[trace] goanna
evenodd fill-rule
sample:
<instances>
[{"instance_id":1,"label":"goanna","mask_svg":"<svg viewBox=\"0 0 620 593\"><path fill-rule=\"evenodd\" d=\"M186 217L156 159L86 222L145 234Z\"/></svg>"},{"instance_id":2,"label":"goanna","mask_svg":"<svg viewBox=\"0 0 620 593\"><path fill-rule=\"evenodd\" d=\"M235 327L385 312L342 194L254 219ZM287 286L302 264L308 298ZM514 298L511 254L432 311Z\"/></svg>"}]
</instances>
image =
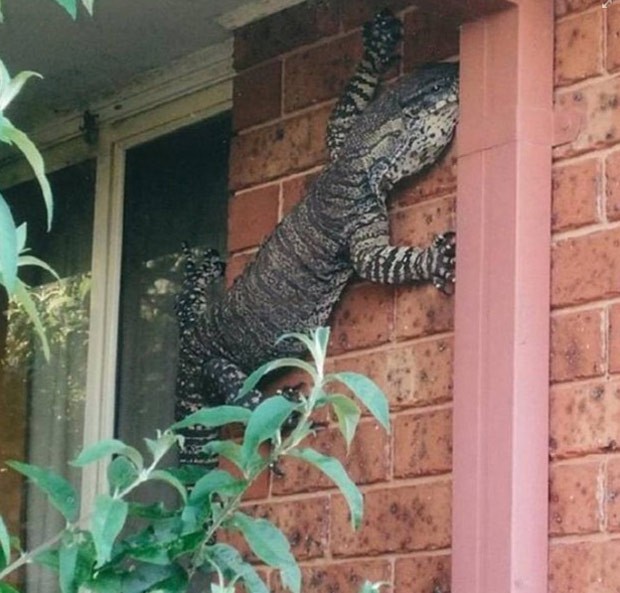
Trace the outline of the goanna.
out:
<instances>
[{"instance_id":1,"label":"goanna","mask_svg":"<svg viewBox=\"0 0 620 593\"><path fill-rule=\"evenodd\" d=\"M403 78L391 89L375 98L383 75L395 59L395 49L401 37L401 22L385 10L364 27L364 55L329 120L327 135L330 161L299 204L285 217L259 249L257 255L222 298L208 304L203 287L223 273L223 264L215 253L208 252L198 268L187 251L186 278L176 304L180 330L180 358L177 382L178 416L183 416L203 405L234 404L254 408L264 397L257 389L241 397L238 392L247 374L269 359L298 354L295 343L275 341L285 332L302 332L325 324L344 287L354 275L374 282L394 284L414 282L430 282L443 291L454 283L454 234L438 235L429 247L390 246L386 197L395 183L433 163L452 139L457 121L458 105L458 65L451 63L430 64ZM191 433L184 461L191 461L205 434Z\"/></svg>"}]
</instances>

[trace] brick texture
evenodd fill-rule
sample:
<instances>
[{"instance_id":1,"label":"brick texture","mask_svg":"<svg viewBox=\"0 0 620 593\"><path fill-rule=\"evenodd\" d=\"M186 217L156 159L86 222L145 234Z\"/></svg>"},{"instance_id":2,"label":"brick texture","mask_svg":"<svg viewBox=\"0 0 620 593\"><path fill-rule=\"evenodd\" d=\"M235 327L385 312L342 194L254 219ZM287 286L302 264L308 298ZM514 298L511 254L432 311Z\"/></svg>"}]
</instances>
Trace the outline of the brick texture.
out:
<instances>
[{"instance_id":1,"label":"brick texture","mask_svg":"<svg viewBox=\"0 0 620 593\"><path fill-rule=\"evenodd\" d=\"M620 220L620 150L612 153L607 157L605 166L606 174L606 209L607 217L611 220Z\"/></svg>"},{"instance_id":2,"label":"brick texture","mask_svg":"<svg viewBox=\"0 0 620 593\"><path fill-rule=\"evenodd\" d=\"M605 356L604 343L603 310L594 310L583 312L564 314L553 317L551 325L551 381L561 381L602 375L604 371L604 360Z\"/></svg>"},{"instance_id":3,"label":"brick texture","mask_svg":"<svg viewBox=\"0 0 620 593\"><path fill-rule=\"evenodd\" d=\"M348 451L335 420L324 409L317 419L326 425L304 443L339 459L366 496L364 526L358 533L351 529L347 505L333 483L317 469L291 457L280 464L281 475L265 474L244 502L245 512L270 518L283 530L301 564L305 589L327 593L354 592L364 580L383 581L413 593L428 593L436 585L448 590L450 575L451 493L451 419L453 340L453 299L428 286L392 287L357 281L346 289L329 322L332 332L327 371L357 371L372 377L385 392L390 405L391 430L388 434L364 408L357 434ZM417 12L410 0L370 0L366 2L331 1L300 4L235 32L233 118L235 131L230 156L229 260L227 279L229 285L251 259L263 238L302 199L326 162L325 131L328 116L362 52L360 26L378 10L388 6L405 18L406 35L400 51L404 59L387 74L391 84L405 70L429 59L438 59L458 53L458 30L447 17L439 19ZM436 234L455 227L457 168L456 146L451 146L433 167L397 186L389 203L393 243L426 246ZM293 374L281 376L264 386L266 392L308 378ZM270 571L269 582L275 592L283 590L275 571ZM241 546L241 551L252 559L249 549L237 536L225 536ZM474 0L467 5L474 11L491 0ZM332 389L346 393L346 388L334 383Z\"/></svg>"},{"instance_id":4,"label":"brick texture","mask_svg":"<svg viewBox=\"0 0 620 593\"><path fill-rule=\"evenodd\" d=\"M598 220L599 203L602 198L602 177L601 164L598 159L591 159L578 163L555 167L553 172L552 189L552 227L554 231L570 229L594 223Z\"/></svg>"},{"instance_id":5,"label":"brick texture","mask_svg":"<svg viewBox=\"0 0 620 593\"><path fill-rule=\"evenodd\" d=\"M617 71L620 67L620 5L616 2L607 8L605 12L607 20L607 45L606 66L609 71Z\"/></svg>"},{"instance_id":6,"label":"brick texture","mask_svg":"<svg viewBox=\"0 0 620 593\"><path fill-rule=\"evenodd\" d=\"M572 83L588 77L602 73L603 62L602 55L603 19L602 10L578 15L574 18L562 21L557 25L555 33L555 79L556 85Z\"/></svg>"}]
</instances>

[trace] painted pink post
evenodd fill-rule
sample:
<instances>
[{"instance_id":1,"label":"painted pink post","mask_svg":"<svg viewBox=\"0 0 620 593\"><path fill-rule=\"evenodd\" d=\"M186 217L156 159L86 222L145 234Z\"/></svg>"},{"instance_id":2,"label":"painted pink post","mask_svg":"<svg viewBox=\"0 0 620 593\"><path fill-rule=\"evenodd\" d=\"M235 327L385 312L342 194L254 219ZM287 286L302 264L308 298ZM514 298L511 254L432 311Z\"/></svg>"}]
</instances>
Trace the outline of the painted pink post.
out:
<instances>
[{"instance_id":1,"label":"painted pink post","mask_svg":"<svg viewBox=\"0 0 620 593\"><path fill-rule=\"evenodd\" d=\"M463 26L461 40L461 113L458 141L457 276L454 396L453 582L452 593L545 593L547 589L548 376L549 274L552 116L553 0L515 0L512 8Z\"/></svg>"}]
</instances>

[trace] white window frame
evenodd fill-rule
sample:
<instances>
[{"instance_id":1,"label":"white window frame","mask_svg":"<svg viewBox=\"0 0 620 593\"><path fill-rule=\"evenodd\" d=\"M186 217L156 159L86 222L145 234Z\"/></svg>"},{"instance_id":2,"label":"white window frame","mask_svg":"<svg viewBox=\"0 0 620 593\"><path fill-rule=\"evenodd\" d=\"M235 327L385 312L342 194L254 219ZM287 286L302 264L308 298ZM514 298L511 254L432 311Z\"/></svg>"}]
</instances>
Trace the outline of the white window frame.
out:
<instances>
[{"instance_id":1,"label":"white window frame","mask_svg":"<svg viewBox=\"0 0 620 593\"><path fill-rule=\"evenodd\" d=\"M91 295L86 395L83 432L85 446L114 435L123 224L123 209L126 153L129 149L194 123L205 120L232 107L232 41L205 49L180 60L165 69L150 74L147 78L125 89L116 96L93 106L90 111L98 115L99 135L96 147L89 147L78 134L81 114L76 113L62 121L55 122L32 135L43 152L48 172L90 159L96 159L96 175L92 254L92 291ZM91 507L97 493L105 490L106 478L103 463L86 467L83 473L81 492L84 509ZM0 186L6 187L31 178L31 173L22 161L0 163Z\"/></svg>"}]
</instances>

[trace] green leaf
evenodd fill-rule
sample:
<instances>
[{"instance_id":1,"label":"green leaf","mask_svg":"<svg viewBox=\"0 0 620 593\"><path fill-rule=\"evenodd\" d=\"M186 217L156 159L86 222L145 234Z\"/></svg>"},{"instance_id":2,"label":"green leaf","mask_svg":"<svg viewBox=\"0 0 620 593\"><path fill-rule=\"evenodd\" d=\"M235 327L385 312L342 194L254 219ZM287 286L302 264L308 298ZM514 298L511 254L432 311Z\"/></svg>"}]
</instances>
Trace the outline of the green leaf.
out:
<instances>
[{"instance_id":1,"label":"green leaf","mask_svg":"<svg viewBox=\"0 0 620 593\"><path fill-rule=\"evenodd\" d=\"M178 491L181 496L184 503L187 503L187 491L185 487L181 481L168 471L164 470L155 470L149 474L149 481L152 480L162 481L170 485Z\"/></svg>"},{"instance_id":2,"label":"green leaf","mask_svg":"<svg viewBox=\"0 0 620 593\"><path fill-rule=\"evenodd\" d=\"M88 446L82 450L76 459L69 463L74 466L83 467L99 460L112 455L121 455L131 460L135 466L141 469L143 466L143 458L139 451L117 439L105 439Z\"/></svg>"},{"instance_id":3,"label":"green leaf","mask_svg":"<svg viewBox=\"0 0 620 593\"><path fill-rule=\"evenodd\" d=\"M106 571L100 571L96 573L95 578L86 582L85 590L89 593L122 593L122 584L120 575L110 570Z\"/></svg>"},{"instance_id":4,"label":"green leaf","mask_svg":"<svg viewBox=\"0 0 620 593\"><path fill-rule=\"evenodd\" d=\"M83 5L91 16L93 15L94 4L94 0L82 0Z\"/></svg>"},{"instance_id":5,"label":"green leaf","mask_svg":"<svg viewBox=\"0 0 620 593\"><path fill-rule=\"evenodd\" d=\"M142 593L148 591L152 593L161 590L166 591L166 593L173 593L184 590L180 587L185 585L187 581L187 576L184 570L176 565L163 566L151 564L140 564L133 571L125 573L122 584L122 593Z\"/></svg>"},{"instance_id":6,"label":"green leaf","mask_svg":"<svg viewBox=\"0 0 620 593\"><path fill-rule=\"evenodd\" d=\"M56 2L66 10L74 20L77 16L77 5L76 0L56 0Z\"/></svg>"},{"instance_id":7,"label":"green leaf","mask_svg":"<svg viewBox=\"0 0 620 593\"><path fill-rule=\"evenodd\" d=\"M45 331L35 304L26 287L18 277L15 284L15 291L13 295L14 300L22 307L33 324L36 332L41 342L45 359L49 361L50 355L49 345Z\"/></svg>"},{"instance_id":8,"label":"green leaf","mask_svg":"<svg viewBox=\"0 0 620 593\"><path fill-rule=\"evenodd\" d=\"M361 414L360 410L355 403L347 396L339 394L334 394L327 397L327 402L331 404L336 415L340 430L346 442L348 450L354 437Z\"/></svg>"},{"instance_id":9,"label":"green leaf","mask_svg":"<svg viewBox=\"0 0 620 593\"><path fill-rule=\"evenodd\" d=\"M319 327L308 334L300 333L287 333L281 336L276 342L277 344L286 339L295 339L303 343L310 353L316 365L317 369L323 370L326 355L330 332L329 327ZM313 378L316 376L311 373Z\"/></svg>"},{"instance_id":10,"label":"green leaf","mask_svg":"<svg viewBox=\"0 0 620 593\"><path fill-rule=\"evenodd\" d=\"M0 113L5 110L14 98L15 98L29 78L34 77L43 78L40 74L30 71L23 71L18 73L12 80L5 68L2 73L9 77L5 84L3 84L0 94Z\"/></svg>"},{"instance_id":11,"label":"green leaf","mask_svg":"<svg viewBox=\"0 0 620 593\"><path fill-rule=\"evenodd\" d=\"M200 425L209 428L217 428L232 423L240 423L247 424L250 418L251 413L248 409L237 406L224 405L208 408L204 408L193 413L171 426L172 431L196 425Z\"/></svg>"},{"instance_id":12,"label":"green leaf","mask_svg":"<svg viewBox=\"0 0 620 593\"><path fill-rule=\"evenodd\" d=\"M300 448L289 451L289 455L303 460L315 466L326 475L337 485L344 497L349 507L353 528L356 529L360 526L363 515L363 497L359 489L349 477L340 461L336 459L322 454L310 448Z\"/></svg>"},{"instance_id":13,"label":"green leaf","mask_svg":"<svg viewBox=\"0 0 620 593\"><path fill-rule=\"evenodd\" d=\"M139 476L139 472L134 463L125 457L119 456L114 459L108 466L107 471L107 477L110 490L111 493L124 490L136 482Z\"/></svg>"},{"instance_id":14,"label":"green leaf","mask_svg":"<svg viewBox=\"0 0 620 593\"><path fill-rule=\"evenodd\" d=\"M94 511L90 523L90 527L96 551L97 562L97 566L100 567L110 560L112 547L116 538L123 527L128 513L128 503L122 500L115 499L105 494L99 494L95 501Z\"/></svg>"},{"instance_id":15,"label":"green leaf","mask_svg":"<svg viewBox=\"0 0 620 593\"><path fill-rule=\"evenodd\" d=\"M0 582L0 593L20 593L19 591L9 584L8 583Z\"/></svg>"},{"instance_id":16,"label":"green leaf","mask_svg":"<svg viewBox=\"0 0 620 593\"><path fill-rule=\"evenodd\" d=\"M219 543L211 546L207 550L207 554L221 570L231 572L234 576L238 576L244 581L248 593L269 593L269 590L252 565L245 562L237 550L231 546L223 543Z\"/></svg>"},{"instance_id":17,"label":"green leaf","mask_svg":"<svg viewBox=\"0 0 620 593\"><path fill-rule=\"evenodd\" d=\"M247 485L247 480L239 480L226 471L218 469L214 469L202 477L193 487L189 497L189 501L194 504L203 500L215 493L227 495L236 494L243 490Z\"/></svg>"},{"instance_id":18,"label":"green leaf","mask_svg":"<svg viewBox=\"0 0 620 593\"><path fill-rule=\"evenodd\" d=\"M389 407L387 399L381 389L370 379L358 373L350 372L340 372L326 376L326 382L337 381L345 384L368 409L384 428L388 433L390 429L389 414Z\"/></svg>"},{"instance_id":19,"label":"green leaf","mask_svg":"<svg viewBox=\"0 0 620 593\"><path fill-rule=\"evenodd\" d=\"M255 388L258 383L264 376L273 371L280 368L288 368L293 367L300 368L311 376L316 383L317 375L315 368L305 361L294 358L282 358L264 364L250 374L244 382L239 392L239 397L245 395Z\"/></svg>"},{"instance_id":20,"label":"green leaf","mask_svg":"<svg viewBox=\"0 0 620 593\"><path fill-rule=\"evenodd\" d=\"M25 249L25 245L27 237L27 224L28 223L24 222L18 226L16 230L17 236L17 248L19 254Z\"/></svg>"},{"instance_id":21,"label":"green leaf","mask_svg":"<svg viewBox=\"0 0 620 593\"><path fill-rule=\"evenodd\" d=\"M18 238L17 231L12 214L8 205L0 193L0 279L6 288L9 295L14 292L17 278Z\"/></svg>"},{"instance_id":22,"label":"green leaf","mask_svg":"<svg viewBox=\"0 0 620 593\"><path fill-rule=\"evenodd\" d=\"M257 519L237 511L234 516L232 524L241 531L253 553L265 563L280 570L282 584L294 593L300 593L301 587L301 572L291 552L289 542L279 529L265 519Z\"/></svg>"},{"instance_id":23,"label":"green leaf","mask_svg":"<svg viewBox=\"0 0 620 593\"><path fill-rule=\"evenodd\" d=\"M10 461L6 464L28 478L47 495L51 504L64 516L66 520L71 522L76 520L78 511L78 498L74 488L66 479L49 469L16 461Z\"/></svg>"},{"instance_id":24,"label":"green leaf","mask_svg":"<svg viewBox=\"0 0 620 593\"><path fill-rule=\"evenodd\" d=\"M243 455L244 460L249 461L257 451L260 444L266 440L272 438L286 420L299 405L290 401L282 396L274 396L266 399L254 409L245 431L242 447Z\"/></svg>"},{"instance_id":25,"label":"green leaf","mask_svg":"<svg viewBox=\"0 0 620 593\"><path fill-rule=\"evenodd\" d=\"M177 443L180 437L168 430L160 434L156 440L145 438L145 442L154 460L159 460Z\"/></svg>"},{"instance_id":26,"label":"green leaf","mask_svg":"<svg viewBox=\"0 0 620 593\"><path fill-rule=\"evenodd\" d=\"M130 549L129 554L130 557L143 562L162 566L166 566L170 564L170 558L166 549L162 545L161 543L154 543Z\"/></svg>"},{"instance_id":27,"label":"green leaf","mask_svg":"<svg viewBox=\"0 0 620 593\"><path fill-rule=\"evenodd\" d=\"M10 536L5 523L1 515L0 518L0 550L6 563L4 563L5 567L10 561L11 551L11 545Z\"/></svg>"},{"instance_id":28,"label":"green leaf","mask_svg":"<svg viewBox=\"0 0 620 593\"><path fill-rule=\"evenodd\" d=\"M212 441L205 445L204 449L207 455L210 454L219 455L227 459L240 469L243 469L244 462L243 457L242 447L238 444L232 441L224 440L219 440L215 441Z\"/></svg>"},{"instance_id":29,"label":"green leaf","mask_svg":"<svg viewBox=\"0 0 620 593\"><path fill-rule=\"evenodd\" d=\"M77 585L75 577L76 573L78 554L78 546L74 544L66 546L62 546L59 551L59 581L62 593L75 593L77 590Z\"/></svg>"},{"instance_id":30,"label":"green leaf","mask_svg":"<svg viewBox=\"0 0 620 593\"><path fill-rule=\"evenodd\" d=\"M152 520L156 520L168 518L175 516L175 512L167 509L163 503L159 502L150 504L146 504L134 502L129 502L128 515L132 517L137 517Z\"/></svg>"},{"instance_id":31,"label":"green leaf","mask_svg":"<svg viewBox=\"0 0 620 593\"><path fill-rule=\"evenodd\" d=\"M24 132L15 128L11 122L4 116L0 112L0 140L6 143L15 144L26 158L32 168L39 183L43 196L47 211L47 228L50 229L53 215L53 201L51 188L48 180L45 174L45 167L43 159L39 151L35 145Z\"/></svg>"},{"instance_id":32,"label":"green leaf","mask_svg":"<svg viewBox=\"0 0 620 593\"><path fill-rule=\"evenodd\" d=\"M48 264L42 260L37 257L30 255L20 255L17 260L17 264L19 267L26 266L35 266L43 269L50 273L56 280L60 280L59 276L53 268Z\"/></svg>"}]
</instances>

